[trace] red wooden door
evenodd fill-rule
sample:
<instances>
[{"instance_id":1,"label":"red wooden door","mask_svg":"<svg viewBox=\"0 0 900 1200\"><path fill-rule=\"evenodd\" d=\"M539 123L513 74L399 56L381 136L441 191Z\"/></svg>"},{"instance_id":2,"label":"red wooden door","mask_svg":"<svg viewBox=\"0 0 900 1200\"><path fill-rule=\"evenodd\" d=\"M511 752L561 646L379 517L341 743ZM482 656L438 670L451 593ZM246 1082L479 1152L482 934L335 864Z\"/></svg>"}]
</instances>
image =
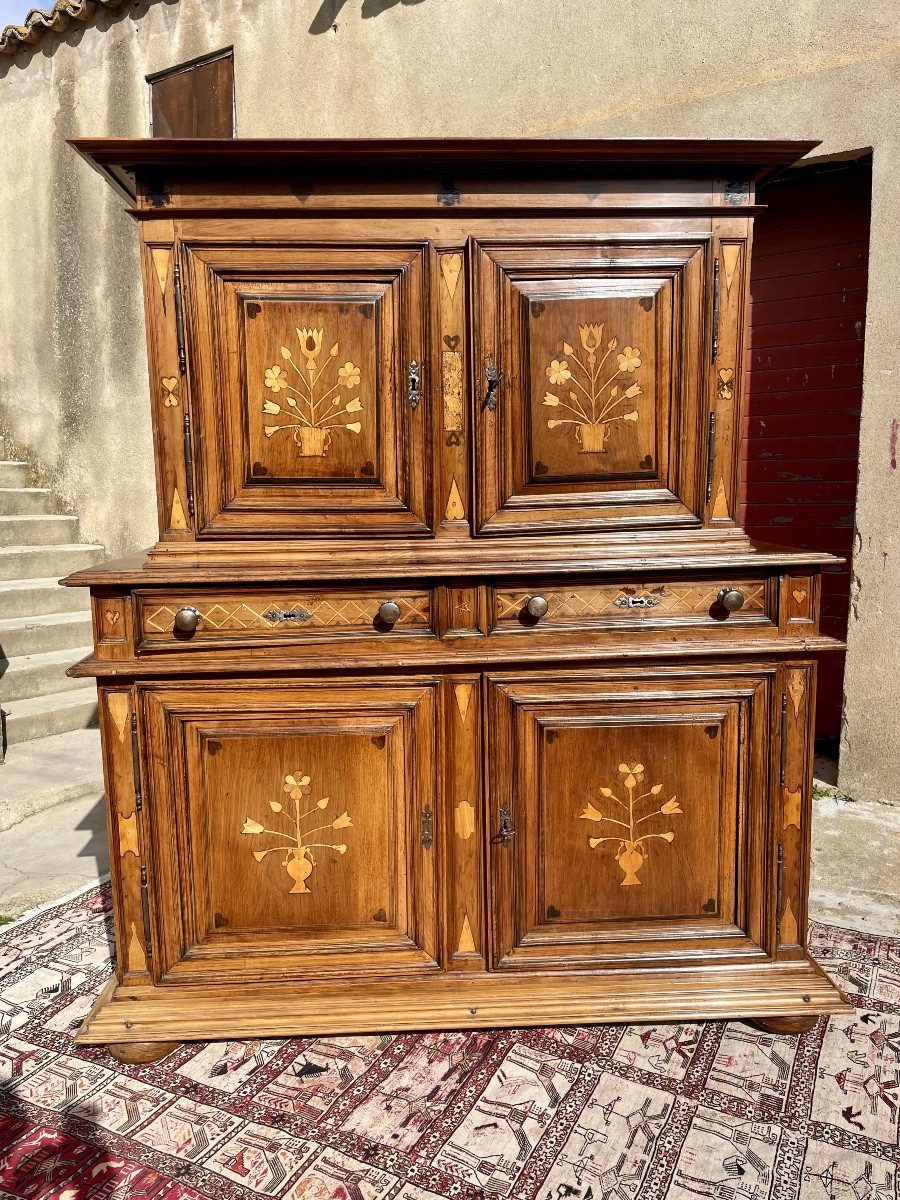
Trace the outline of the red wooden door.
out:
<instances>
[{"instance_id":1,"label":"red wooden door","mask_svg":"<svg viewBox=\"0 0 900 1200\"><path fill-rule=\"evenodd\" d=\"M822 574L822 632L843 639L847 629L859 446L871 188L871 162L857 161L795 171L760 192L760 201L768 206L756 221L751 276L750 348L743 453L742 522L751 536L798 547L821 549L845 557L847 562ZM819 662L816 735L823 738L840 734L844 654L828 654Z\"/></svg>"}]
</instances>

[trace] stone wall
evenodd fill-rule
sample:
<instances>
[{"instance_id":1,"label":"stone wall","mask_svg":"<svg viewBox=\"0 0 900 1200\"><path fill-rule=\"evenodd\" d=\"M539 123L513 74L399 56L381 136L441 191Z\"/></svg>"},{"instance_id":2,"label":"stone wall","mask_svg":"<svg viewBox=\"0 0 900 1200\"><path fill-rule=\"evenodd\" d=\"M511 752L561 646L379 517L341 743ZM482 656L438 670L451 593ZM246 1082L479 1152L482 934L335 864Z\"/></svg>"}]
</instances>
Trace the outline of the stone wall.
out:
<instances>
[{"instance_id":1,"label":"stone wall","mask_svg":"<svg viewBox=\"0 0 900 1200\"><path fill-rule=\"evenodd\" d=\"M789 5L771 0L691 0L690 4L620 0L401 0L128 0L0 64L0 427L82 518L84 533L119 554L151 543L155 533L148 395L134 228L115 195L63 142L74 134L144 135L148 127L147 74L230 45L234 46L238 134L245 136L647 136L820 138L825 156L870 147L874 150L874 184L860 478L841 785L853 797L900 803L900 668L894 599L900 592L898 421L893 359L900 332L895 273L900 262L900 29L895 0L801 0Z\"/></svg>"}]
</instances>

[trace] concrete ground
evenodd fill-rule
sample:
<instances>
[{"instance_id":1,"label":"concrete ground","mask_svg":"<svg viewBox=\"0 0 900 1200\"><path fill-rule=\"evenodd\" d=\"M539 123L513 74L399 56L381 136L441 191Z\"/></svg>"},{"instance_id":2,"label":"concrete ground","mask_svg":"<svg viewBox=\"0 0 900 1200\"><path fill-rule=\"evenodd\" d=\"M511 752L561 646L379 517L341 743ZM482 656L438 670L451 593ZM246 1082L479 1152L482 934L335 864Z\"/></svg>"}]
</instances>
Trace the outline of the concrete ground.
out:
<instances>
[{"instance_id":1,"label":"concrete ground","mask_svg":"<svg viewBox=\"0 0 900 1200\"><path fill-rule=\"evenodd\" d=\"M814 802L810 915L817 920L866 931L900 936L900 807L858 804L844 799L822 780L831 773L828 762L817 762L818 781ZM109 871L103 792L95 792L28 817L0 834L0 916L15 917L28 909L64 896Z\"/></svg>"}]
</instances>

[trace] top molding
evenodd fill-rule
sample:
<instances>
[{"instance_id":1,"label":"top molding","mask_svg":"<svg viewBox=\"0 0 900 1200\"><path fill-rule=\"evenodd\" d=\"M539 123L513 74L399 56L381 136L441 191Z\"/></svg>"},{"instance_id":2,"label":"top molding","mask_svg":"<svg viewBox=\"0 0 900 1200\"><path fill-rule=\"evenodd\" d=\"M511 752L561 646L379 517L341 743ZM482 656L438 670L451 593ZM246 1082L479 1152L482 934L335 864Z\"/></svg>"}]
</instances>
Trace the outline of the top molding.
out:
<instances>
[{"instance_id":1,"label":"top molding","mask_svg":"<svg viewBox=\"0 0 900 1200\"><path fill-rule=\"evenodd\" d=\"M550 176L588 169L600 175L625 167L629 174L673 174L761 180L799 160L821 143L814 141L643 139L371 139L336 140L72 138L68 142L131 202L138 200L137 175L172 168L181 177L244 173L265 167L286 172L312 168L379 174L400 168L409 174L443 172L462 167L482 174Z\"/></svg>"}]
</instances>

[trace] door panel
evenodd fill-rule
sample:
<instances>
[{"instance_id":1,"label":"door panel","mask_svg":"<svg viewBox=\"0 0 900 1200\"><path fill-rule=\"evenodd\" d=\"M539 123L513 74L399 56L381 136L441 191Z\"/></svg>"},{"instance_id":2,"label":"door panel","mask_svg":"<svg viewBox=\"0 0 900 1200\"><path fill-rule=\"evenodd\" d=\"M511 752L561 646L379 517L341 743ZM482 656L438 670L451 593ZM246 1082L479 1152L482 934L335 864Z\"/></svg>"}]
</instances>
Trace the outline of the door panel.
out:
<instances>
[{"instance_id":1,"label":"door panel","mask_svg":"<svg viewBox=\"0 0 900 1200\"><path fill-rule=\"evenodd\" d=\"M500 370L500 383L479 407L477 438L479 529L483 534L626 525L699 524L697 445L703 374L702 360L705 245L610 244L585 242L575 244L475 242L472 251L475 284L476 366L481 377Z\"/></svg>"},{"instance_id":2,"label":"door panel","mask_svg":"<svg viewBox=\"0 0 900 1200\"><path fill-rule=\"evenodd\" d=\"M427 531L426 485L428 404L408 402L405 384L412 362L425 363L424 245L380 247L343 246L195 249L187 255L191 309L192 412L199 429L194 453L200 534L230 536L246 533L411 533Z\"/></svg>"},{"instance_id":3,"label":"door panel","mask_svg":"<svg viewBox=\"0 0 900 1200\"><path fill-rule=\"evenodd\" d=\"M766 866L766 794L763 747L768 690L763 678L676 678L663 671L647 674L622 673L618 679L584 675L565 682L553 677L491 681L491 740L498 750L490 766L496 967L513 967L632 958L690 960L763 954L757 898Z\"/></svg>"},{"instance_id":4,"label":"door panel","mask_svg":"<svg viewBox=\"0 0 900 1200\"><path fill-rule=\"evenodd\" d=\"M157 979L268 978L353 969L354 973L435 968L437 949L431 838L422 839L423 820L434 827L434 698L431 686L349 685L333 688L304 683L289 687L142 687L154 848L152 880L159 915Z\"/></svg>"}]
</instances>

